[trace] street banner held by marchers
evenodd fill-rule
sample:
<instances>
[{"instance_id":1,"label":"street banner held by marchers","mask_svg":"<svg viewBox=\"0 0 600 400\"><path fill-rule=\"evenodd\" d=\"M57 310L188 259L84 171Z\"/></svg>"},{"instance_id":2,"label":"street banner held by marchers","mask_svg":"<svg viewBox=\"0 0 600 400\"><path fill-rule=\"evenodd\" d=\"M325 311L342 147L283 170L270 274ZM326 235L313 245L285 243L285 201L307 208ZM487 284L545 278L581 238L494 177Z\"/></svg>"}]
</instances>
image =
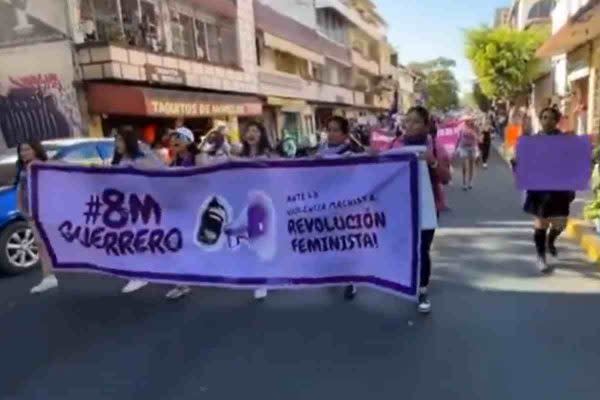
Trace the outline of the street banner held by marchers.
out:
<instances>
[{"instance_id":1,"label":"street banner held by marchers","mask_svg":"<svg viewBox=\"0 0 600 400\"><path fill-rule=\"evenodd\" d=\"M335 285L350 283L370 285L414 299L418 289L419 203L418 159L413 153L375 158L359 157L319 160L235 162L202 168L148 171L116 168L95 168L50 164L36 164L31 170L32 211L57 270L87 270L153 281L244 288L263 286L271 288Z\"/></svg>"},{"instance_id":2,"label":"street banner held by marchers","mask_svg":"<svg viewBox=\"0 0 600 400\"><path fill-rule=\"evenodd\" d=\"M551 191L584 191L589 189L592 169L592 146L589 136L561 135L535 135L533 136L523 136L518 140L516 158L516 182L518 190Z\"/></svg>"}]
</instances>

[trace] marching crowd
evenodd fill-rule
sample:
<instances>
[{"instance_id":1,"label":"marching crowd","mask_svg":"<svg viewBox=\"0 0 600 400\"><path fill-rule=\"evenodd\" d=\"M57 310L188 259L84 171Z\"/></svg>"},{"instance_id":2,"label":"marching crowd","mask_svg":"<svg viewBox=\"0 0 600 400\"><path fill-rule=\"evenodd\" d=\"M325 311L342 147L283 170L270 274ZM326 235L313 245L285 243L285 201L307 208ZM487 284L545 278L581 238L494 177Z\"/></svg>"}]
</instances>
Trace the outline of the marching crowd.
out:
<instances>
[{"instance_id":1,"label":"marching crowd","mask_svg":"<svg viewBox=\"0 0 600 400\"><path fill-rule=\"evenodd\" d=\"M447 208L443 187L451 181L452 159L457 158L461 160L463 190L467 191L473 188L474 170L478 160L486 169L493 132L498 130L492 116L487 116L479 124L472 118L467 118L458 138L455 154L450 154L436 141L437 122L424 107L417 106L410 109L404 116L401 123L393 122L391 118L380 120L380 125L384 127L391 138L388 149L392 150L404 146L420 146L426 150L421 156L422 164L429 176L428 184L434 197L434 205L429 216L422 211L420 251L421 266L418 311L425 314L431 311L431 303L428 294L432 263L430 252L438 222L439 214ZM168 147L158 145L150 149L141 144L138 133L134 128L126 127L119 129L115 138L115 149L112 165L151 169L170 167L185 168L210 165L231 160L254 160L290 156L292 152L286 150L286 143L282 143L274 150L264 125L259 122L249 123L242 134L240 146L229 143L227 128L222 126L211 131L198 143L192 132L180 119L169 135ZM553 269L546 263L546 248L552 257L557 255L555 241L564 228L574 194L570 192L528 192L523 210L535 217L534 241L542 273L550 273ZM47 249L31 216L28 199L28 169L32 162L46 162L48 158L40 142L29 142L19 145L17 167L18 205L21 212L29 221L34 233L44 277L40 283L31 289L31 293L40 293L57 287L58 283ZM318 158L344 156L360 153L376 156L382 149L376 150L371 145L364 129L357 129L345 118L335 115L326 122L326 141L303 156ZM543 129L539 134L553 135L562 134L556 127L561 116L554 108L542 110L541 118ZM190 287L186 285L177 285L170 288L166 294L168 299L178 299L190 293ZM131 293L145 286L147 282L139 280L131 280L121 289L125 293ZM345 287L344 295L347 300L353 299L357 292L354 285ZM267 289L258 287L254 292L255 299L264 299L267 295Z\"/></svg>"}]
</instances>

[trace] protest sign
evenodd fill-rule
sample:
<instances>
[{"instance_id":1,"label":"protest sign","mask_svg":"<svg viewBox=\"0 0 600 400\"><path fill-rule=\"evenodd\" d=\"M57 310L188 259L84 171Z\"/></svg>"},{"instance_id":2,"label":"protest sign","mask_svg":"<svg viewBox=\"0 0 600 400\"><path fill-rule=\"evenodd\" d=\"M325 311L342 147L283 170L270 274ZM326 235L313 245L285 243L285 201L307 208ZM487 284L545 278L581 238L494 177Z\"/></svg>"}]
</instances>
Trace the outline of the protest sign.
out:
<instances>
[{"instance_id":1,"label":"protest sign","mask_svg":"<svg viewBox=\"0 0 600 400\"><path fill-rule=\"evenodd\" d=\"M457 143L460 135L461 130L464 128L464 122L459 120L454 120L450 121L447 121L438 127L437 135L436 139L439 144L442 145L448 154L452 154L455 152Z\"/></svg>"},{"instance_id":2,"label":"protest sign","mask_svg":"<svg viewBox=\"0 0 600 400\"><path fill-rule=\"evenodd\" d=\"M533 136L524 136L519 139L517 146L516 182L518 190L563 191L581 191L589 189L592 166L592 149L589 137L585 136L563 135L537 135Z\"/></svg>"},{"instance_id":3,"label":"protest sign","mask_svg":"<svg viewBox=\"0 0 600 400\"><path fill-rule=\"evenodd\" d=\"M203 168L149 171L115 168L93 168L47 164L35 165L31 171L32 210L56 269L96 271L153 281L246 288L261 286L272 288L332 285L351 283L371 285L415 299L418 286L418 252L420 233L418 159L413 153L375 158L362 157L322 160L236 162Z\"/></svg>"}]
</instances>

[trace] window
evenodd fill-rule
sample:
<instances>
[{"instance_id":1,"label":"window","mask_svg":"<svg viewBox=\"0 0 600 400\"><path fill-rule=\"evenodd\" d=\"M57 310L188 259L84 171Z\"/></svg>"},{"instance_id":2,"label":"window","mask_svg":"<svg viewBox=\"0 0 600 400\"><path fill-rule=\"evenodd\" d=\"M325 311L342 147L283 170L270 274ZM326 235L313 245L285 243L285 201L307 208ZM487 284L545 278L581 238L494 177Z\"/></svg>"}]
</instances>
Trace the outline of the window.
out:
<instances>
[{"instance_id":1,"label":"window","mask_svg":"<svg viewBox=\"0 0 600 400\"><path fill-rule=\"evenodd\" d=\"M222 25L220 28L220 40L222 56L222 63L228 65L236 65L238 59L237 36L236 32L235 25Z\"/></svg>"},{"instance_id":2,"label":"window","mask_svg":"<svg viewBox=\"0 0 600 400\"><path fill-rule=\"evenodd\" d=\"M154 52L160 51L162 46L160 42L160 34L158 14L155 4L149 1L145 1L141 1L142 17L141 30L144 47Z\"/></svg>"},{"instance_id":3,"label":"window","mask_svg":"<svg viewBox=\"0 0 600 400\"><path fill-rule=\"evenodd\" d=\"M82 26L84 30L85 38L88 41L98 40L101 41L109 41L120 40L123 38L121 26L121 21L119 21L117 4L116 0L84 0L81 4L81 16Z\"/></svg>"},{"instance_id":4,"label":"window","mask_svg":"<svg viewBox=\"0 0 600 400\"><path fill-rule=\"evenodd\" d=\"M175 10L171 10L171 27L173 46L173 52L178 55L191 58L196 57L196 44L194 38L194 31L193 20L190 16L180 13Z\"/></svg>"},{"instance_id":5,"label":"window","mask_svg":"<svg viewBox=\"0 0 600 400\"><path fill-rule=\"evenodd\" d=\"M220 21L220 23L212 23L197 21L197 25L204 26L205 34L203 38L207 52L207 59L211 62L219 64L232 65L238 65L238 56L237 35L236 26L233 21Z\"/></svg>"},{"instance_id":6,"label":"window","mask_svg":"<svg viewBox=\"0 0 600 400\"><path fill-rule=\"evenodd\" d=\"M321 82L325 82L325 78L326 72L325 68L319 65L313 64L312 69L312 78L316 81Z\"/></svg>"},{"instance_id":7,"label":"window","mask_svg":"<svg viewBox=\"0 0 600 400\"><path fill-rule=\"evenodd\" d=\"M198 59L204 60L208 60L207 39L207 35L206 24L200 20L195 20L196 30L196 54Z\"/></svg>"},{"instance_id":8,"label":"window","mask_svg":"<svg viewBox=\"0 0 600 400\"><path fill-rule=\"evenodd\" d=\"M294 57L288 53L283 52L275 50L275 66L277 70L283 72L291 74L296 74L296 67Z\"/></svg>"},{"instance_id":9,"label":"window","mask_svg":"<svg viewBox=\"0 0 600 400\"><path fill-rule=\"evenodd\" d=\"M186 57L196 57L196 46L194 38L194 25L193 18L183 14L180 14L180 23L182 28L181 45L183 49L183 55Z\"/></svg>"},{"instance_id":10,"label":"window","mask_svg":"<svg viewBox=\"0 0 600 400\"><path fill-rule=\"evenodd\" d=\"M351 69L346 67L340 66L338 69L338 77L339 85L347 87L351 86Z\"/></svg>"},{"instance_id":11,"label":"window","mask_svg":"<svg viewBox=\"0 0 600 400\"><path fill-rule=\"evenodd\" d=\"M183 27L180 22L179 13L175 10L170 9L171 22L172 48L173 53L180 55L184 55L183 36Z\"/></svg>"},{"instance_id":12,"label":"window","mask_svg":"<svg viewBox=\"0 0 600 400\"><path fill-rule=\"evenodd\" d=\"M206 24L207 32L208 33L207 38L207 45L209 58L210 62L221 63L221 55L219 41L219 30L217 25L211 24Z\"/></svg>"}]
</instances>

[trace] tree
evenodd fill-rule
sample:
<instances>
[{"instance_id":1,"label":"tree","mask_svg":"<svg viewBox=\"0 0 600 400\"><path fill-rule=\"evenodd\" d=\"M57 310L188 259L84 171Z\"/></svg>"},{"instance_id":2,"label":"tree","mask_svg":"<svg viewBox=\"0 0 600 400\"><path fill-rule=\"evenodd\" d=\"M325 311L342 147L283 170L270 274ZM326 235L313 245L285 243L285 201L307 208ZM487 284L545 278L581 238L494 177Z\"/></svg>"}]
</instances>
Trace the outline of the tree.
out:
<instances>
[{"instance_id":1,"label":"tree","mask_svg":"<svg viewBox=\"0 0 600 400\"><path fill-rule=\"evenodd\" d=\"M491 100L482 92L481 87L479 83L475 82L473 85L472 96L474 105L484 112L488 112L491 108L492 104Z\"/></svg>"},{"instance_id":2,"label":"tree","mask_svg":"<svg viewBox=\"0 0 600 400\"><path fill-rule=\"evenodd\" d=\"M441 57L430 61L419 63L413 63L408 66L424 75L423 84L427 97L427 102L430 109L438 111L447 111L459 107L459 99L458 94L459 88L458 83L451 68L453 68L456 64L454 60Z\"/></svg>"},{"instance_id":3,"label":"tree","mask_svg":"<svg viewBox=\"0 0 600 400\"><path fill-rule=\"evenodd\" d=\"M506 101L526 91L538 73L540 62L535 56L535 52L544 40L544 30L533 30L519 31L504 27L494 29L487 27L483 27L467 31L466 36L466 54L478 78L480 87L483 94L490 99L497 99Z\"/></svg>"}]
</instances>

